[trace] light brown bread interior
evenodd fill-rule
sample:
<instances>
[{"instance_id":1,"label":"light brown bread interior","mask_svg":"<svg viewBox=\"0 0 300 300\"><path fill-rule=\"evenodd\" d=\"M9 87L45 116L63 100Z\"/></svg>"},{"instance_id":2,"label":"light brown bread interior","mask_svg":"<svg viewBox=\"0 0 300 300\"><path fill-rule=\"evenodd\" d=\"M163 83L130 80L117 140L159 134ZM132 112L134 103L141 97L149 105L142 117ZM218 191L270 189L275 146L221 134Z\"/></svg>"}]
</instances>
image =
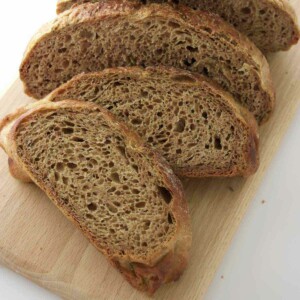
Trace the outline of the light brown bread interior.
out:
<instances>
[{"instance_id":1,"label":"light brown bread interior","mask_svg":"<svg viewBox=\"0 0 300 300\"><path fill-rule=\"evenodd\" d=\"M191 70L212 78L226 90L232 93L236 99L251 111L259 122L265 121L269 116L273 107L274 95L268 63L262 54L252 43L215 15L192 10L180 5L177 10L168 5L160 5L156 4L139 6L135 3L112 1L108 4L88 3L68 11L61 15L51 24L38 33L29 46L20 69L20 76L24 83L26 92L33 97L40 99L75 75L84 72L99 71L109 67L138 65L143 66L161 65L170 66Z\"/></svg>"},{"instance_id":2,"label":"light brown bread interior","mask_svg":"<svg viewBox=\"0 0 300 300\"><path fill-rule=\"evenodd\" d=\"M138 137L125 126L107 112L92 104L74 101L64 101L57 103L44 103L18 116L14 116L8 125L9 129L1 129L1 144L17 165L25 171L37 185L42 188L65 215L75 222L100 251L119 269L132 285L141 290L152 293L163 283L176 280L186 267L191 238L187 203L183 197L182 186L164 160L156 153L146 148Z\"/></svg>"},{"instance_id":3,"label":"light brown bread interior","mask_svg":"<svg viewBox=\"0 0 300 300\"><path fill-rule=\"evenodd\" d=\"M177 4L179 3L190 7L194 9L206 10L220 15L224 19L233 25L240 31L248 36L256 45L260 49L265 52L272 52L284 50L288 50L293 45L297 43L299 39L299 29L295 13L288 1L284 0L223 0L219 1L213 0L141 0L142 3L163 3L167 2ZM89 2L102 2L105 0L59 0L57 4L57 14L71 8L74 5L78 5Z\"/></svg>"},{"instance_id":4,"label":"light brown bread interior","mask_svg":"<svg viewBox=\"0 0 300 300\"><path fill-rule=\"evenodd\" d=\"M92 102L99 104L112 112L135 129L145 141L159 151L171 165L177 174L185 176L205 177L210 176L226 176L249 175L256 171L259 162L258 143L258 133L254 118L235 102L232 97L207 79L197 74L171 68L151 68L143 69L135 67L127 68L109 69L102 72L79 75L50 94L47 100L58 101L69 99L75 99Z\"/></svg>"}]
</instances>

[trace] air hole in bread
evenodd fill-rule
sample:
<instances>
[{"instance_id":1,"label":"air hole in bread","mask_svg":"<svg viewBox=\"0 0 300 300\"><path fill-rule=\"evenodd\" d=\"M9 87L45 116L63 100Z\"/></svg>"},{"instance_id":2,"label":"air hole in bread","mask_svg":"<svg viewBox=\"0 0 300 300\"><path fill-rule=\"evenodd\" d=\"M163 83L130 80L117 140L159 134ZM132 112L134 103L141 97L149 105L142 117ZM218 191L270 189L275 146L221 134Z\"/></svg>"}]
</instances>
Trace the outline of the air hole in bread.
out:
<instances>
[{"instance_id":1,"label":"air hole in bread","mask_svg":"<svg viewBox=\"0 0 300 300\"><path fill-rule=\"evenodd\" d=\"M72 36L68 34L64 36L66 37L64 38L65 40L65 42L70 42L72 40Z\"/></svg>"},{"instance_id":2,"label":"air hole in bread","mask_svg":"<svg viewBox=\"0 0 300 300\"><path fill-rule=\"evenodd\" d=\"M109 211L113 213L117 213L118 211L117 207L116 207L113 205L109 203L107 203L107 207Z\"/></svg>"},{"instance_id":3,"label":"air hole in bread","mask_svg":"<svg viewBox=\"0 0 300 300\"><path fill-rule=\"evenodd\" d=\"M201 27L201 29L209 33L212 33L212 29L208 27Z\"/></svg>"},{"instance_id":4,"label":"air hole in bread","mask_svg":"<svg viewBox=\"0 0 300 300\"><path fill-rule=\"evenodd\" d=\"M93 33L90 31L86 30L82 30L80 33L80 37L82 38L86 38L89 39L93 37Z\"/></svg>"},{"instance_id":5,"label":"air hole in bread","mask_svg":"<svg viewBox=\"0 0 300 300\"><path fill-rule=\"evenodd\" d=\"M174 217L173 217L172 213L168 213L168 222L169 224L173 224L174 220L173 222Z\"/></svg>"},{"instance_id":6,"label":"air hole in bread","mask_svg":"<svg viewBox=\"0 0 300 300\"><path fill-rule=\"evenodd\" d=\"M140 194L140 191L137 189L132 189L132 193L138 195L136 194Z\"/></svg>"},{"instance_id":7,"label":"air hole in bread","mask_svg":"<svg viewBox=\"0 0 300 300\"><path fill-rule=\"evenodd\" d=\"M60 162L59 161L56 165L57 172L58 171L60 172L64 170L64 164Z\"/></svg>"},{"instance_id":8,"label":"air hole in bread","mask_svg":"<svg viewBox=\"0 0 300 300\"><path fill-rule=\"evenodd\" d=\"M166 204L170 204L170 203L172 200L172 196L168 189L167 189L164 187L159 186L158 189L159 192Z\"/></svg>"},{"instance_id":9,"label":"air hole in bread","mask_svg":"<svg viewBox=\"0 0 300 300\"><path fill-rule=\"evenodd\" d=\"M95 159L91 158L89 161L90 164L94 166L98 165L98 163Z\"/></svg>"},{"instance_id":10,"label":"air hole in bread","mask_svg":"<svg viewBox=\"0 0 300 300\"><path fill-rule=\"evenodd\" d=\"M84 184L86 185L83 185L82 190L84 191L88 191L90 187L88 184Z\"/></svg>"},{"instance_id":11,"label":"air hole in bread","mask_svg":"<svg viewBox=\"0 0 300 300\"><path fill-rule=\"evenodd\" d=\"M116 201L113 202L114 206L119 207L121 206L120 202Z\"/></svg>"},{"instance_id":12,"label":"air hole in bread","mask_svg":"<svg viewBox=\"0 0 300 300\"><path fill-rule=\"evenodd\" d=\"M84 142L84 139L79 137L74 137L70 140L81 143Z\"/></svg>"},{"instance_id":13,"label":"air hole in bread","mask_svg":"<svg viewBox=\"0 0 300 300\"><path fill-rule=\"evenodd\" d=\"M118 173L112 173L111 176L112 181L116 183L120 183L120 178Z\"/></svg>"},{"instance_id":14,"label":"air hole in bread","mask_svg":"<svg viewBox=\"0 0 300 300\"><path fill-rule=\"evenodd\" d=\"M117 149L122 156L126 158L127 158L126 153L126 151L124 147L120 146L118 146Z\"/></svg>"},{"instance_id":15,"label":"air hole in bread","mask_svg":"<svg viewBox=\"0 0 300 300\"><path fill-rule=\"evenodd\" d=\"M65 53L67 50L67 48L60 48L59 50L58 48L58 53Z\"/></svg>"},{"instance_id":16,"label":"air hole in bread","mask_svg":"<svg viewBox=\"0 0 300 300\"><path fill-rule=\"evenodd\" d=\"M147 140L148 143L153 143L153 137L150 136Z\"/></svg>"},{"instance_id":17,"label":"air hole in bread","mask_svg":"<svg viewBox=\"0 0 300 300\"><path fill-rule=\"evenodd\" d=\"M66 205L70 204L69 203L69 200L66 198L62 198L63 203Z\"/></svg>"},{"instance_id":18,"label":"air hole in bread","mask_svg":"<svg viewBox=\"0 0 300 300\"><path fill-rule=\"evenodd\" d=\"M181 133L184 131L186 124L185 120L183 119L181 119L176 123L174 131Z\"/></svg>"},{"instance_id":19,"label":"air hole in bread","mask_svg":"<svg viewBox=\"0 0 300 300\"><path fill-rule=\"evenodd\" d=\"M160 55L164 52L163 51L160 47L159 49L156 49L155 52L156 55Z\"/></svg>"},{"instance_id":20,"label":"air hole in bread","mask_svg":"<svg viewBox=\"0 0 300 300\"><path fill-rule=\"evenodd\" d=\"M72 134L74 131L74 129L72 128L63 128L62 130L64 134Z\"/></svg>"},{"instance_id":21,"label":"air hole in bread","mask_svg":"<svg viewBox=\"0 0 300 300\"><path fill-rule=\"evenodd\" d=\"M143 90L141 92L141 96L144 97L148 97L148 92Z\"/></svg>"},{"instance_id":22,"label":"air hole in bread","mask_svg":"<svg viewBox=\"0 0 300 300\"><path fill-rule=\"evenodd\" d=\"M77 168L77 164L71 163L67 163L68 168L73 169Z\"/></svg>"},{"instance_id":23,"label":"air hole in bread","mask_svg":"<svg viewBox=\"0 0 300 300\"><path fill-rule=\"evenodd\" d=\"M188 47L186 47L188 51L193 52L198 52L199 51L198 47L186 46Z\"/></svg>"},{"instance_id":24,"label":"air hole in bread","mask_svg":"<svg viewBox=\"0 0 300 300\"><path fill-rule=\"evenodd\" d=\"M132 164L132 167L137 173L139 170L138 166L134 164L133 166Z\"/></svg>"},{"instance_id":25,"label":"air hole in bread","mask_svg":"<svg viewBox=\"0 0 300 300\"><path fill-rule=\"evenodd\" d=\"M68 60L64 60L62 64L63 68L65 68L65 69L69 67L70 63Z\"/></svg>"},{"instance_id":26,"label":"air hole in bread","mask_svg":"<svg viewBox=\"0 0 300 300\"><path fill-rule=\"evenodd\" d=\"M180 27L180 23L179 25L178 23L173 21L169 21L168 24L169 27L174 28L179 28Z\"/></svg>"},{"instance_id":27,"label":"air hole in bread","mask_svg":"<svg viewBox=\"0 0 300 300\"><path fill-rule=\"evenodd\" d=\"M91 214L86 214L86 218L89 219L94 219L94 216Z\"/></svg>"},{"instance_id":28,"label":"air hole in bread","mask_svg":"<svg viewBox=\"0 0 300 300\"><path fill-rule=\"evenodd\" d=\"M218 137L216 136L214 140L214 145L215 149L220 150L222 149L222 146L220 137Z\"/></svg>"},{"instance_id":29,"label":"air hole in bread","mask_svg":"<svg viewBox=\"0 0 300 300\"><path fill-rule=\"evenodd\" d=\"M241 9L241 12L244 14L250 14L251 13L251 9L249 7L245 7Z\"/></svg>"},{"instance_id":30,"label":"air hole in bread","mask_svg":"<svg viewBox=\"0 0 300 300\"><path fill-rule=\"evenodd\" d=\"M151 221L147 220L146 220L144 224L144 229L147 230L150 228Z\"/></svg>"},{"instance_id":31,"label":"air hole in bread","mask_svg":"<svg viewBox=\"0 0 300 300\"><path fill-rule=\"evenodd\" d=\"M132 119L131 123L134 125L140 125L142 122L142 120L138 118L134 118L136 119Z\"/></svg>"},{"instance_id":32,"label":"air hole in bread","mask_svg":"<svg viewBox=\"0 0 300 300\"><path fill-rule=\"evenodd\" d=\"M108 189L107 192L110 193L114 193L116 191L116 187L112 187Z\"/></svg>"},{"instance_id":33,"label":"air hole in bread","mask_svg":"<svg viewBox=\"0 0 300 300\"><path fill-rule=\"evenodd\" d=\"M205 76L209 76L209 71L207 67L203 67L203 73Z\"/></svg>"},{"instance_id":34,"label":"air hole in bread","mask_svg":"<svg viewBox=\"0 0 300 300\"><path fill-rule=\"evenodd\" d=\"M195 58L188 58L184 60L183 61L184 65L188 67L189 67L195 64L196 60Z\"/></svg>"},{"instance_id":35,"label":"air hole in bread","mask_svg":"<svg viewBox=\"0 0 300 300\"><path fill-rule=\"evenodd\" d=\"M63 184L67 185L68 183L68 178L63 176L62 178Z\"/></svg>"},{"instance_id":36,"label":"air hole in bread","mask_svg":"<svg viewBox=\"0 0 300 300\"><path fill-rule=\"evenodd\" d=\"M95 203L91 203L87 205L88 210L92 211L96 211L97 209L97 205Z\"/></svg>"},{"instance_id":37,"label":"air hole in bread","mask_svg":"<svg viewBox=\"0 0 300 300\"><path fill-rule=\"evenodd\" d=\"M140 202L136 204L136 207L139 208L143 208L147 205L146 204L145 202Z\"/></svg>"},{"instance_id":38,"label":"air hole in bread","mask_svg":"<svg viewBox=\"0 0 300 300\"><path fill-rule=\"evenodd\" d=\"M195 130L196 127L195 124L191 124L190 126L190 130L193 130L191 131Z\"/></svg>"}]
</instances>

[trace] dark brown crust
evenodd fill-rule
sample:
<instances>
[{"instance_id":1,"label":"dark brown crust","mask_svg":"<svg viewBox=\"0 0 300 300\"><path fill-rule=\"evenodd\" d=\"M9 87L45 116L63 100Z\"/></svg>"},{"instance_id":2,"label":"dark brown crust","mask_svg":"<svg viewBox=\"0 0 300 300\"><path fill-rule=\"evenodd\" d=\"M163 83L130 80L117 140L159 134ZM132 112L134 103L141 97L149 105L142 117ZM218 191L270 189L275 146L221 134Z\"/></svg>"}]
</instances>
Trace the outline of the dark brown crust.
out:
<instances>
[{"instance_id":1,"label":"dark brown crust","mask_svg":"<svg viewBox=\"0 0 300 300\"><path fill-rule=\"evenodd\" d=\"M258 47L265 52L271 52L287 50L298 42L300 34L296 15L294 10L288 1L284 0L257 0L261 2L266 2L266 6L267 5L276 11L278 16L282 16L283 19L289 20L291 25L289 29L291 33L291 37L286 44L276 45L275 41L270 43L267 47L262 47L262 45L257 44ZM102 2L106 0L58 0L57 5L57 15L75 6L76 5L80 5L84 3L91 2L93 3L98 2ZM165 0L165 2L174 3L175 1L169 0ZM270 38L270 34L267 33L267 38ZM254 28L256 24L254 22L253 26ZM236 29L240 29L238 25ZM188 2L183 4L188 5Z\"/></svg>"},{"instance_id":2,"label":"dark brown crust","mask_svg":"<svg viewBox=\"0 0 300 300\"><path fill-rule=\"evenodd\" d=\"M234 41L234 46L231 42L229 47L233 47L235 51L242 54L245 60L248 64L253 66L253 72L257 74L261 91L265 94L264 101L265 109L259 117L261 123L265 122L269 117L273 109L275 96L269 66L264 56L249 39L241 34L231 26L225 22L217 15L207 12L195 11L185 6L179 5L176 10L169 5L165 4L161 4L141 5L137 2L112 0L109 4L105 2L97 3L86 3L67 11L59 16L53 23L49 24L39 31L29 45L20 68L20 76L24 84L25 91L29 96L36 97L38 95L33 95L26 83L26 71L34 52L35 47L43 40L54 34L59 30L67 26L71 26L74 24L80 24L97 20L100 21L109 18L114 18L122 16L127 16L130 22L130 18L136 18L143 19L151 16L160 17L177 20L183 23L193 31L201 32L204 24L213 31L225 36ZM198 23L201 19L201 24Z\"/></svg>"},{"instance_id":3,"label":"dark brown crust","mask_svg":"<svg viewBox=\"0 0 300 300\"><path fill-rule=\"evenodd\" d=\"M150 150L145 147L140 138L123 123L118 121L115 117L108 112L97 105L69 100L56 103L44 101L39 103L39 105L29 106L22 109L6 118L2 125L0 134L1 138L1 145L22 171L28 174L32 180L43 190L62 212L65 216L69 218L76 226L80 228L83 232L95 246L100 251L110 260L115 267L122 270L125 277L132 285L142 291L152 294L161 284L175 280L181 275L187 264L189 251L191 243L191 235L188 205L184 198L182 185L165 161L157 153ZM60 108L68 108L74 111L82 109L86 109L99 112L110 126L122 134L126 139L130 147L152 159L153 165L161 175L161 177L173 196L173 200L170 208L176 220L177 228L176 234L172 240L165 245L166 250L162 253L152 253L152 256L146 261L140 261L135 257L122 257L116 256L112 257L107 253L106 249L100 249L89 231L80 224L78 218L74 213L67 211L64 203L56 195L55 191L48 188L43 182L41 178L37 178L30 169L20 158L17 154L16 136L18 128L22 122L29 119L33 114L51 111Z\"/></svg>"},{"instance_id":4,"label":"dark brown crust","mask_svg":"<svg viewBox=\"0 0 300 300\"><path fill-rule=\"evenodd\" d=\"M143 78L152 77L153 75L164 76L167 74L171 77L178 77L187 78L186 82L182 83L188 86L195 86L199 85L204 86L208 89L221 96L233 112L236 117L241 123L241 127L245 128L246 134L245 134L248 138L248 143L245 147L244 152L245 153L244 162L248 168L231 167L227 170L219 170L213 169L209 170L194 166L183 168L176 168L176 166L172 166L176 174L180 176L199 177L220 177L249 176L256 172L259 165L258 134L258 128L255 120L251 113L250 113L235 101L231 95L223 90L220 86L210 79L199 74L179 69L160 66L161 67L149 67L145 69L138 67L116 68L106 69L104 71L78 75L52 92L46 99L50 101L55 101L60 97L60 93L65 90L71 85L75 85L75 86L88 77L96 78L103 77L109 74L126 74L132 76L138 80L138 78Z\"/></svg>"}]
</instances>

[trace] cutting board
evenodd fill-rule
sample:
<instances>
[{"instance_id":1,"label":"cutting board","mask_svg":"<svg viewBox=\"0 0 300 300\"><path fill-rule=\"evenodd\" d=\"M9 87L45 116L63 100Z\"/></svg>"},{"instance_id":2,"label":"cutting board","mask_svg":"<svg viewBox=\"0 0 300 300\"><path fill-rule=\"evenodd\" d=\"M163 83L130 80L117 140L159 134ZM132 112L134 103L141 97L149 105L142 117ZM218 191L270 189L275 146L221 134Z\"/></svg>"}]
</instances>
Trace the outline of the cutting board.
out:
<instances>
[{"instance_id":1,"label":"cutting board","mask_svg":"<svg viewBox=\"0 0 300 300\"><path fill-rule=\"evenodd\" d=\"M94 249L80 232L54 207L41 190L32 184L23 184L12 178L8 172L6 155L1 150L0 155L0 263L19 273L64 298L74 300L113 299L120 300L147 299L148 297L134 290L122 277L118 272L111 267L103 256ZM276 109L270 121L260 129L261 140L260 144L261 164L257 174L247 179L242 178L228 179L185 179L184 184L192 218L193 242L190 265L180 280L175 284L169 284L161 288L155 295L155 299L174 300L202 299L224 255L237 228L257 190L271 161L274 156L300 102L300 44L288 52L274 54L268 57L277 93ZM17 80L0 100L0 117L31 101L22 91L22 84ZM297 2L297 10L300 15L300 1ZM296 6L296 0L292 3Z\"/></svg>"}]
</instances>

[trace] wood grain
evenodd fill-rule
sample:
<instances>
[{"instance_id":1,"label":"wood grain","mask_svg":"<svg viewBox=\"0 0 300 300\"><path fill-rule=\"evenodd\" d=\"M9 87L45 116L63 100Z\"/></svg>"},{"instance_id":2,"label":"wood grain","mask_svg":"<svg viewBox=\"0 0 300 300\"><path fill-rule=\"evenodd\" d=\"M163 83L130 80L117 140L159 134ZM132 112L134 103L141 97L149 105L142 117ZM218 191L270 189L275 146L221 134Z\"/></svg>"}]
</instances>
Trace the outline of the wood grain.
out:
<instances>
[{"instance_id":1,"label":"wood grain","mask_svg":"<svg viewBox=\"0 0 300 300\"><path fill-rule=\"evenodd\" d=\"M120 274L109 265L103 256L96 251L76 228L56 209L42 192L32 184L23 184L12 178L8 172L6 154L1 150L0 157L0 262L6 266L67 299L132 299L147 299L147 297L134 290L124 281ZM266 170L274 156L300 102L300 45L287 52L274 54L268 58L270 62L275 86L277 91L277 100L275 112L269 122L261 128L261 165L257 173L251 178L187 180L183 180L192 215L193 231L193 245L190 266L180 280L175 284L170 284L160 289L154 299L174 300L179 299L202 299L238 226L262 180ZM0 117L31 101L22 91L21 83L17 80L0 100ZM300 14L300 1L291 1Z\"/></svg>"}]
</instances>

